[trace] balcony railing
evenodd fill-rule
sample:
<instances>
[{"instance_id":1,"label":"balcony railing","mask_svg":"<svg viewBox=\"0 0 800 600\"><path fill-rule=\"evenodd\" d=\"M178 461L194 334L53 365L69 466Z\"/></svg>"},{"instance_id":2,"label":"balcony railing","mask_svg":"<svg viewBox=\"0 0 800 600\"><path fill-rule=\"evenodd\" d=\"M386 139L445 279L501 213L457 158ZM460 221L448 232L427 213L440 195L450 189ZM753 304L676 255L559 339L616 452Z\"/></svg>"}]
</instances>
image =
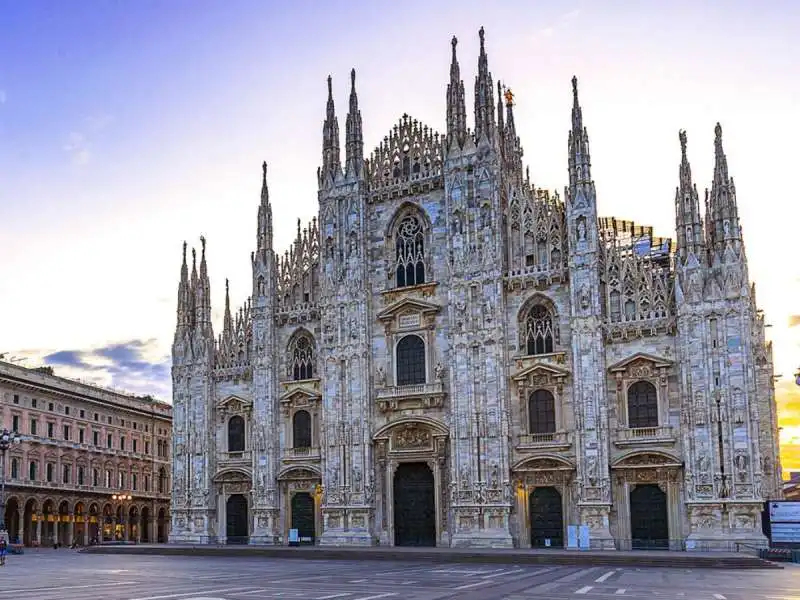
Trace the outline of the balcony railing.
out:
<instances>
[{"instance_id":1,"label":"balcony railing","mask_svg":"<svg viewBox=\"0 0 800 600\"><path fill-rule=\"evenodd\" d=\"M221 460L225 462L243 462L250 463L251 459L251 451L235 451L233 452L226 452L222 454Z\"/></svg>"},{"instance_id":2,"label":"balcony railing","mask_svg":"<svg viewBox=\"0 0 800 600\"><path fill-rule=\"evenodd\" d=\"M300 447L298 448L286 448L284 452L284 458L289 460L296 459L300 460L319 459L320 457L320 448L314 447Z\"/></svg>"},{"instance_id":3,"label":"balcony railing","mask_svg":"<svg viewBox=\"0 0 800 600\"><path fill-rule=\"evenodd\" d=\"M563 431L557 431L559 432L530 434L522 434L519 436L518 449L559 448L569 448L572 442L569 432Z\"/></svg>"},{"instance_id":4,"label":"balcony railing","mask_svg":"<svg viewBox=\"0 0 800 600\"><path fill-rule=\"evenodd\" d=\"M656 426L652 427L621 428L617 430L617 437L614 443L618 446L627 446L649 444L675 444L676 438L673 427L669 426Z\"/></svg>"},{"instance_id":5,"label":"balcony railing","mask_svg":"<svg viewBox=\"0 0 800 600\"><path fill-rule=\"evenodd\" d=\"M444 398L444 385L442 381L436 381L431 383L397 386L388 386L376 389L376 397L379 409L384 412L405 409L421 409L438 408L442 406Z\"/></svg>"}]
</instances>

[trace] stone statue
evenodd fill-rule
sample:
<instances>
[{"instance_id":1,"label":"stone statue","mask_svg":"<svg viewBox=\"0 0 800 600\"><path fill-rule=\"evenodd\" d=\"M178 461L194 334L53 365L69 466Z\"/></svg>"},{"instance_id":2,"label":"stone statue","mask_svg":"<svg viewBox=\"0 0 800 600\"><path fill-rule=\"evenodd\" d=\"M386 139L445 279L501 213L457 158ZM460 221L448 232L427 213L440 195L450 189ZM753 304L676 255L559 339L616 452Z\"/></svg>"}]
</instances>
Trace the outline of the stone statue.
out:
<instances>
[{"instance_id":1,"label":"stone statue","mask_svg":"<svg viewBox=\"0 0 800 600\"><path fill-rule=\"evenodd\" d=\"M386 374L384 368L380 365L377 370L377 376L376 376L378 387L386 387Z\"/></svg>"},{"instance_id":2,"label":"stone statue","mask_svg":"<svg viewBox=\"0 0 800 600\"><path fill-rule=\"evenodd\" d=\"M444 377L444 368L440 361L435 367L434 370L435 377L437 381L442 381Z\"/></svg>"}]
</instances>

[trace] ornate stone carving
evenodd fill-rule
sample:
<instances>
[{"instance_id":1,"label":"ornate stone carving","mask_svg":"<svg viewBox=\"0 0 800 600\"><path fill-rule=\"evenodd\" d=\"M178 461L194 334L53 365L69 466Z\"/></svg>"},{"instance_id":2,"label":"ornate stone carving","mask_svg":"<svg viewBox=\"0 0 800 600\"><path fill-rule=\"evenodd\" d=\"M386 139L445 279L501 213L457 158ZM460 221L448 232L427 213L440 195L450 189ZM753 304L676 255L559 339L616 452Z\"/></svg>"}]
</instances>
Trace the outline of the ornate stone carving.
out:
<instances>
[{"instance_id":1,"label":"ornate stone carving","mask_svg":"<svg viewBox=\"0 0 800 600\"><path fill-rule=\"evenodd\" d=\"M393 448L400 450L411 450L428 449L432 447L432 437L430 431L419 426L408 424L396 429L393 435Z\"/></svg>"}]
</instances>

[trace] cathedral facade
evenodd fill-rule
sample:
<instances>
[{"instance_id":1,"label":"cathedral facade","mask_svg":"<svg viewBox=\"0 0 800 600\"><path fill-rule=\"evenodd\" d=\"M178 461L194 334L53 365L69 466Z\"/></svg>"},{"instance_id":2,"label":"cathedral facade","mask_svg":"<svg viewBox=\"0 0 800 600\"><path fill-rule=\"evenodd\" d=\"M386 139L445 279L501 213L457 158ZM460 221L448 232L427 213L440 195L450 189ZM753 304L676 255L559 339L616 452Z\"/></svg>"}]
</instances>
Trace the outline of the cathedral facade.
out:
<instances>
[{"instance_id":1,"label":"cathedral facade","mask_svg":"<svg viewBox=\"0 0 800 600\"><path fill-rule=\"evenodd\" d=\"M444 135L404 115L367 159L353 71L342 154L330 78L318 185L319 214L283 255L274 252L272 213L264 164L255 249L252 255L252 296L234 312L227 297L222 332L214 336L204 238L200 256L183 254L173 355L173 481L171 541L213 543L527 547L567 545L569 525L587 526L593 548L723 548L733 540L762 544L762 502L782 495L771 349L749 277L733 179L729 175L719 124L714 135L715 168L702 212L686 154L687 136L681 131L673 242L629 221L600 217L576 79L567 157L568 179L563 195L534 187L523 167L511 93L492 82L481 29L472 128L468 128L464 86L453 40Z\"/></svg>"}]
</instances>

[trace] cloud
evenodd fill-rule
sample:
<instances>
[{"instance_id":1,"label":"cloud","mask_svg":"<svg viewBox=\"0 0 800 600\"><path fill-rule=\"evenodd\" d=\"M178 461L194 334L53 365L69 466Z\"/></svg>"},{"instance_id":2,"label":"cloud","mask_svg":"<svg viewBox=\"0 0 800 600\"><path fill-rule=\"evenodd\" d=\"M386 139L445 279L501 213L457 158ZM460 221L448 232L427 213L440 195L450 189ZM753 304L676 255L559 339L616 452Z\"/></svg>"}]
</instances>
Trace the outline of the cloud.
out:
<instances>
[{"instance_id":1,"label":"cloud","mask_svg":"<svg viewBox=\"0 0 800 600\"><path fill-rule=\"evenodd\" d=\"M800 315L791 315L788 319L788 327L791 328L800 325Z\"/></svg>"},{"instance_id":2,"label":"cloud","mask_svg":"<svg viewBox=\"0 0 800 600\"><path fill-rule=\"evenodd\" d=\"M63 350L44 354L41 359L45 366L53 366L56 375L80 379L92 384L110 387L136 394L148 395L167 400L171 395L171 358L158 349L157 339L125 341L87 350Z\"/></svg>"},{"instance_id":3,"label":"cloud","mask_svg":"<svg viewBox=\"0 0 800 600\"><path fill-rule=\"evenodd\" d=\"M545 40L553 37L565 23L573 20L580 16L582 12L582 8L575 8L558 16L555 22L537 30L531 37L534 42L544 41Z\"/></svg>"},{"instance_id":4,"label":"cloud","mask_svg":"<svg viewBox=\"0 0 800 600\"><path fill-rule=\"evenodd\" d=\"M70 157L72 164L78 166L82 166L91 162L93 155L94 139L113 122L113 117L106 115L95 115L83 119L82 126L69 134L65 143L63 149Z\"/></svg>"}]
</instances>

